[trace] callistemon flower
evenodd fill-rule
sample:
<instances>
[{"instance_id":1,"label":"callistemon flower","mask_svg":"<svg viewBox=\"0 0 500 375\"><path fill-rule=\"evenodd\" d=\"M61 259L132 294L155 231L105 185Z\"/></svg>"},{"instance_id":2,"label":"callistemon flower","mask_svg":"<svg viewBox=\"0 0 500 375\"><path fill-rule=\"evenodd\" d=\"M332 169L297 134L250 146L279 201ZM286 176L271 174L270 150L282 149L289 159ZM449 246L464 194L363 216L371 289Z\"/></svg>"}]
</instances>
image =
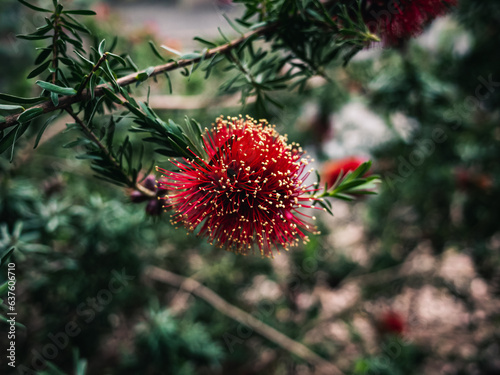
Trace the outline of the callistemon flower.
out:
<instances>
[{"instance_id":1,"label":"callistemon flower","mask_svg":"<svg viewBox=\"0 0 500 375\"><path fill-rule=\"evenodd\" d=\"M313 185L305 186L304 182L310 171L305 170L309 161L297 144L287 144L286 136L279 135L273 126L268 125L265 120L256 121L248 117L240 118L218 118L213 128L206 133L203 142L207 157L205 161L199 157L172 161L178 171L173 171L157 168L165 177L160 183L169 193L166 207L171 207L176 213L173 218L174 223L183 223L191 232L200 226L199 234L207 237L215 244L240 253L248 253L258 248L262 255L272 256L274 247L278 252L280 247L286 249L297 244L301 239L307 241L306 232L314 230L314 226L309 221L314 218L301 211L305 208L309 208L316 198L309 195L315 191Z\"/></svg>"},{"instance_id":2,"label":"callistemon flower","mask_svg":"<svg viewBox=\"0 0 500 375\"><path fill-rule=\"evenodd\" d=\"M371 32L379 34L386 45L397 45L403 40L413 37L421 33L425 25L437 17L443 15L453 6L457 5L457 0L365 0L363 10L364 20Z\"/></svg>"}]
</instances>

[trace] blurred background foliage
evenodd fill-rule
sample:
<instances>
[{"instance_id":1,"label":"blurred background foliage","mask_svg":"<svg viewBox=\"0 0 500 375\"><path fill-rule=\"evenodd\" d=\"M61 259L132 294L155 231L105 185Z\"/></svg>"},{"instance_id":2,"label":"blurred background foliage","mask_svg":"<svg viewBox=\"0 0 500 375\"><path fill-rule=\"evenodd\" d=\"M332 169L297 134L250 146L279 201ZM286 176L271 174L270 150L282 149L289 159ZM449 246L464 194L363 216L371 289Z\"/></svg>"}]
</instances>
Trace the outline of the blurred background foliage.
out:
<instances>
[{"instance_id":1,"label":"blurred background foliage","mask_svg":"<svg viewBox=\"0 0 500 375\"><path fill-rule=\"evenodd\" d=\"M275 94L284 107L271 107L265 114L250 101L244 108L232 102L221 108L218 89L226 77L221 69L208 81L198 71L188 80L179 74L172 75L178 105L153 107L161 117L180 122L187 114L207 127L219 114L236 115L242 112L267 119L313 154L319 171L329 159L355 156L371 158L383 181L378 195L352 204L334 203L334 218L321 214L317 222L322 234L273 260L224 252L170 225L167 213L155 218L147 217L144 204L132 204L128 192L94 179L87 163L75 158L73 151L57 146L69 139L63 122L54 124L35 152L29 137L20 145L13 163L4 155L0 161L0 253L15 247L11 260L16 263L18 320L27 328L18 328L16 362L42 374L314 374L314 368L193 296L148 278L144 271L151 264L197 280L227 300L338 365L347 374L500 374L499 319L500 286L499 255L500 133L499 129L500 87L500 2L463 0L454 14L436 21L424 35L396 49L365 48L344 68L330 68L326 73L330 79L314 78L302 94L292 92ZM98 14L86 24L100 39L118 37L117 51L129 53L140 68L160 63L147 44L150 40L182 50L198 32L195 24L187 37L176 39L164 34L153 21L132 29L125 21L127 5L135 5L147 12L166 7L174 13L180 9L219 14L223 11L242 12L231 2L122 2L72 1L74 5L94 8ZM31 32L39 19L15 1L1 1L0 6L0 92L31 96L32 84L26 77L36 54L31 43L15 39L14 34ZM80 331L42 369L37 360L53 342L50 337L66 331L68 322L75 322ZM103 305L95 304L106 292L117 271L132 278ZM150 83L152 98L168 94L168 82L162 78ZM7 367L3 353L0 373L16 373ZM7 324L0 327L0 343L6 338ZM0 283L7 276L3 268ZM155 163L165 165L166 158Z\"/></svg>"}]
</instances>

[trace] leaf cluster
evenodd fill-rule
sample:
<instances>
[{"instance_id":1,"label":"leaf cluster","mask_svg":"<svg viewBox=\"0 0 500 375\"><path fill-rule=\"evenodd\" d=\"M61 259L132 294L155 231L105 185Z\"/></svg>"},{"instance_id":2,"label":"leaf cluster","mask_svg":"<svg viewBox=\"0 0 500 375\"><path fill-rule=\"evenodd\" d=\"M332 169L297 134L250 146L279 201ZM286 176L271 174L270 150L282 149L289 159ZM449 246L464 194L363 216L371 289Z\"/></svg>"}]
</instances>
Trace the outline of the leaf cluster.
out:
<instances>
[{"instance_id":1,"label":"leaf cluster","mask_svg":"<svg viewBox=\"0 0 500 375\"><path fill-rule=\"evenodd\" d=\"M44 24L32 33L18 36L31 41L47 41L47 45L41 48L28 78L41 77L35 84L42 90L38 98L23 98L0 93L0 99L10 104L0 104L0 111L9 115L0 119L4 124L0 141L0 153L10 149L10 159L14 158L14 145L27 130L32 120L48 112L69 113L75 122L67 124L68 129L77 131L81 134L63 147L77 147L85 151L77 157L89 160L92 168L100 178L121 186L137 187L138 175L150 173L155 161L143 163L144 149L153 147L159 156L206 159L201 127L196 120L187 118L182 126L171 120L162 120L146 102L135 99L132 84L136 86L163 73L171 86L169 71L178 70L189 79L199 69L208 80L216 68L225 76L220 90L227 93L240 93L242 103L255 96L257 108L265 112L269 104L281 107L274 94L281 90L304 90L307 80L316 75L326 76L325 68L333 63L345 62L374 38L368 32L360 14L361 1L322 2L317 0L269 1L242 1L246 9L242 17L234 21L225 18L239 38L232 40L220 30L221 42L215 42L194 38L204 46L202 50L189 53L181 53L166 46L158 48L150 41L151 53L165 64L140 70L129 55L113 53L117 43L116 37L107 49L105 40L99 40L77 16L95 15L93 11L66 9L59 0L53 0L53 9L41 8L23 0L19 2L34 11L46 15ZM40 126L35 141L36 147L45 131L58 116L53 114ZM115 131L118 123L132 134ZM176 56L168 59L162 54L161 48ZM331 196L346 198L340 191ZM116 110L122 110L119 115L115 115ZM148 166L144 173L143 164Z\"/></svg>"}]
</instances>

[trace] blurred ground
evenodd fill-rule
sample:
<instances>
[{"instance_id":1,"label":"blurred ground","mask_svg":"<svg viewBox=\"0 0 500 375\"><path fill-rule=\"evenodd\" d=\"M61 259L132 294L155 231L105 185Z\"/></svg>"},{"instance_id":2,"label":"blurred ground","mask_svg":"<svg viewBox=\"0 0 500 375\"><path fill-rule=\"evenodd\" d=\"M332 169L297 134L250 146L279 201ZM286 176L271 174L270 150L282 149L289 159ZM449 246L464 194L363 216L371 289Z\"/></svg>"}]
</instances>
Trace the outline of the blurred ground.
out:
<instances>
[{"instance_id":1,"label":"blurred ground","mask_svg":"<svg viewBox=\"0 0 500 375\"><path fill-rule=\"evenodd\" d=\"M153 3L135 4L111 3L110 12L115 13L121 18L124 32L129 34L136 30L146 28L155 33L159 40L178 40L186 50L181 51L187 53L192 48L200 46L193 39L194 35L211 40L221 38L218 27L228 38L236 33L230 26L222 14L226 14L232 19L241 14L244 8L237 5L214 1L183 1L176 4L164 5Z\"/></svg>"}]
</instances>

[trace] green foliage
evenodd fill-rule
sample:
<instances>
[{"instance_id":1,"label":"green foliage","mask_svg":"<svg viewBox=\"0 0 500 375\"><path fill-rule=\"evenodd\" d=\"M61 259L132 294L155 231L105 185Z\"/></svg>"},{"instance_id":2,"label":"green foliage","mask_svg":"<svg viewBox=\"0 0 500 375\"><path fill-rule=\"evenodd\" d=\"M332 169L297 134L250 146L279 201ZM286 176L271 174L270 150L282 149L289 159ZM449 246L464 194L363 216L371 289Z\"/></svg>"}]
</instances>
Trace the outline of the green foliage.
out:
<instances>
[{"instance_id":1,"label":"green foliage","mask_svg":"<svg viewBox=\"0 0 500 375\"><path fill-rule=\"evenodd\" d=\"M201 324L187 325L176 319L167 311L159 311L151 310L145 320L137 326L136 346L137 350L137 357L132 367L144 372L153 373L160 369L166 373L185 374L194 374L197 367L202 366L208 366L212 367L219 366L224 354L219 344L212 341L205 327Z\"/></svg>"},{"instance_id":2,"label":"green foliage","mask_svg":"<svg viewBox=\"0 0 500 375\"><path fill-rule=\"evenodd\" d=\"M59 108L67 109L74 102L80 102L77 115L83 110L83 122L77 124L84 136L69 145L95 144L97 148L90 147L85 157L94 161L93 169L106 180L134 187L138 170L130 166L142 164L141 155L136 162L130 150L131 145L128 136L123 140L118 148L123 153L116 155L110 146L109 153L99 154L100 140L107 133L107 145L114 146L114 132L105 127L92 129L91 121L96 113L104 114L104 107L115 108L117 104L126 108L137 126L129 130L150 133L142 142L164 145L155 151L162 155L192 157L188 147L198 156L203 158L200 132L190 133L193 124L188 122L186 131L171 121L165 122L159 119L149 106L134 99L126 86L132 83L140 83L159 73L181 68L183 74L189 77L199 68L206 72L206 79L214 69L221 66L228 77L221 87L224 92L240 92L242 103L250 96L256 96L257 107L265 108L269 102L279 105L270 93L287 88L292 89L297 86L304 88L306 81L334 61L334 57L342 50L348 50L347 55L351 56L371 39L359 14L356 23L344 4L328 9L320 2L283 2L280 7L275 4L265 14L258 10L258 2L246 2L247 11L242 18L237 20L239 27L227 18L228 22L241 37L234 43L221 33L223 44L197 39L208 47L199 52L181 54L165 46L161 47L178 55L177 59L167 60L169 67L160 71L152 67L128 76L123 74L138 70L131 58L112 53L116 42L106 51L104 39L97 45L97 39L93 37L95 44L88 53L83 47L83 37L92 37L88 27L72 15L95 15L91 10L67 10L61 2L55 1L53 10L42 8L21 0L22 4L38 12L50 13L44 24L31 33L17 36L29 40L52 39L40 52L35 61L36 67L27 77L32 78L49 72L45 79L35 83L42 88L41 98L50 97L53 106L17 108L24 111L18 117L2 118L7 127L19 123L3 140L2 152L10 147L12 158L15 143L26 129L20 125L25 124L44 113ZM29 98L16 98L3 94L2 99L27 104L33 101ZM346 27L340 27L332 21L332 15L338 13ZM270 48L254 47L261 38L269 42ZM150 42L153 54L162 60L166 61L154 44ZM37 135L37 140L48 127L46 123ZM250 22L256 15L259 19L257 25ZM241 27L251 30L244 35ZM100 136L92 137L88 130ZM125 157L127 167L120 162ZM108 162L97 162L107 158Z\"/></svg>"},{"instance_id":3,"label":"green foliage","mask_svg":"<svg viewBox=\"0 0 500 375\"><path fill-rule=\"evenodd\" d=\"M153 265L195 278L226 300L334 362L341 362L346 374L420 374L425 365L445 362L458 369L470 367L495 374L494 347L498 314L480 321L492 335L477 339L475 300L465 291L434 275L407 276L398 271L420 247L428 247L435 262L452 248L471 257L478 281L485 281L498 295L498 230L500 157L498 143L499 67L491 52L498 48L498 1L461 1L453 26L431 49L417 43L354 58L358 52L377 39L360 19L362 1L277 0L273 1L242 0L245 12L238 20L227 19L236 36L221 34L217 41L195 38L201 47L188 53L178 52L154 39L132 49L93 19L93 11L69 8L69 1L0 3L0 33L23 32L16 56L0 55L11 77L1 77L0 116L1 185L0 190L0 297L6 297L6 263L15 262L20 293L19 311L18 363L30 367L36 352L51 343L49 336L66 331L67 323L74 322L80 330L38 374L157 374L308 373L308 364L196 298L148 279L146 269ZM318 216L319 235L274 262L217 251L196 236L182 236L165 220L147 220L141 206L130 204L131 190L137 190L157 162L162 165L169 157L206 158L202 144L203 128L220 113L220 107L195 110L158 110L150 104L150 80L158 80L161 90L176 94L208 92L214 103L221 94L238 94L247 111L256 118L265 117L325 160L324 135L293 127L307 103L316 103L321 122L352 101L362 101L388 124L394 136L375 150L376 188L382 194L368 199L368 214L355 204L351 210L366 218L369 243L358 244L362 250L332 244L329 235L346 228L340 221L331 223ZM361 318L379 332L366 306L392 303L400 291L417 290L425 286L453 296L453 300L473 317L467 328L480 352L464 359L460 353L444 358L415 344L376 335L368 351L364 333L353 324ZM365 177L369 163L341 177L331 189L319 189L317 197L351 200L374 190L375 175ZM354 285L359 288L359 300L351 306L328 312L328 302ZM16 29L22 11L39 16L32 32ZM394 116L400 113L417 124L411 133L401 137ZM122 270L134 280L114 294L108 283ZM44 139L66 113L71 116L64 133L50 140ZM333 339L329 332L346 326L348 339ZM126 189L122 197L114 186L100 185L91 175ZM457 51L460 34L469 42L465 50ZM322 77L322 87L313 87L311 78ZM109 303L94 304L108 294L112 293ZM336 213L327 199L319 204ZM238 108L229 108L228 114L237 115ZM151 60L168 67L161 71ZM395 354L390 339L401 349ZM425 155L415 162L418 151Z\"/></svg>"}]
</instances>

